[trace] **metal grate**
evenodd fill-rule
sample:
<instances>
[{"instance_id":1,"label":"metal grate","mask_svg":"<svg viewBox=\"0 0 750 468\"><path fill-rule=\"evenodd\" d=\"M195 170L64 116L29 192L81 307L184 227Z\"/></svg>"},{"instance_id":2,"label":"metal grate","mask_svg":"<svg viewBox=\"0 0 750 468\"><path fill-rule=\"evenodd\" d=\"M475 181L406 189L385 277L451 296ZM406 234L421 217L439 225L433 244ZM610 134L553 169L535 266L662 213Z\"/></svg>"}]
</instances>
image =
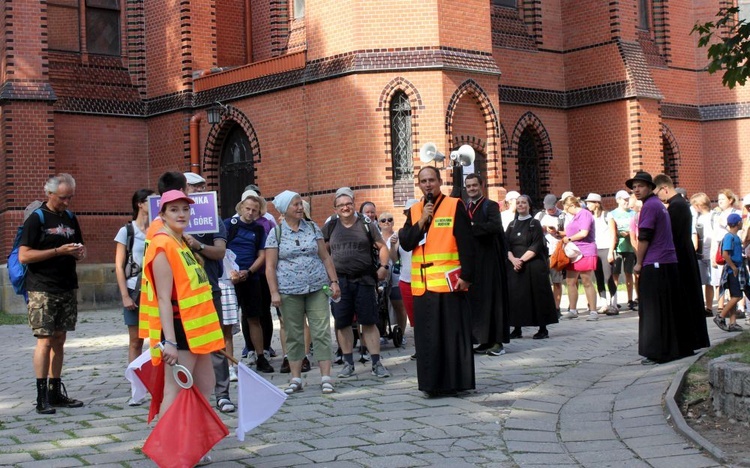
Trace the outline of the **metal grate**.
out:
<instances>
[{"instance_id":1,"label":"metal grate","mask_svg":"<svg viewBox=\"0 0 750 468\"><path fill-rule=\"evenodd\" d=\"M228 218L235 214L235 207L247 185L254 183L255 178L252 153L249 139L241 127L237 125L229 131L222 147L220 174L221 217Z\"/></svg>"},{"instance_id":2,"label":"metal grate","mask_svg":"<svg viewBox=\"0 0 750 468\"><path fill-rule=\"evenodd\" d=\"M397 92L392 99L390 109L391 131L391 144L394 181L403 180L413 180L412 141L411 106L407 95L403 92Z\"/></svg>"},{"instance_id":3,"label":"metal grate","mask_svg":"<svg viewBox=\"0 0 750 468\"><path fill-rule=\"evenodd\" d=\"M533 208L541 207L540 186L539 153L535 134L530 128L526 128L522 133L519 139L518 148L518 167L519 181L521 193L530 196Z\"/></svg>"}]
</instances>

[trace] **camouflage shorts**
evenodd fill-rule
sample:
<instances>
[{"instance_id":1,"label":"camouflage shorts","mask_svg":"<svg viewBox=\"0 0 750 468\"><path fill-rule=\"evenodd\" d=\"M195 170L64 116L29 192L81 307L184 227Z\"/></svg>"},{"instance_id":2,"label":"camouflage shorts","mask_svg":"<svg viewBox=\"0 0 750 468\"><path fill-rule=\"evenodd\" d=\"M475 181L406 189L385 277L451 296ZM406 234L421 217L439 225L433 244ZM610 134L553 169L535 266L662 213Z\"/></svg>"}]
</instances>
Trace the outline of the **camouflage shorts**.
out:
<instances>
[{"instance_id":1,"label":"camouflage shorts","mask_svg":"<svg viewBox=\"0 0 750 468\"><path fill-rule=\"evenodd\" d=\"M31 291L29 292L28 313L29 324L32 329L34 336L51 336L56 331L74 331L77 320L77 291L73 290L58 294L54 293Z\"/></svg>"}]
</instances>

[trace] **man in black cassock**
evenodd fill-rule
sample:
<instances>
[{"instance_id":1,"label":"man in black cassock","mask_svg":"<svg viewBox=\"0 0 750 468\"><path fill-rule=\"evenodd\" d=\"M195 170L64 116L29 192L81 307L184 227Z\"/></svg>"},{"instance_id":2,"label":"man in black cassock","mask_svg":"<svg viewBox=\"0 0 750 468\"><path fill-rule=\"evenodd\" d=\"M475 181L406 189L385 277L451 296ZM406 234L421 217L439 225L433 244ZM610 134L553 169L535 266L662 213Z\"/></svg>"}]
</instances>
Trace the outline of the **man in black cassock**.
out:
<instances>
[{"instance_id":1,"label":"man in black cassock","mask_svg":"<svg viewBox=\"0 0 750 468\"><path fill-rule=\"evenodd\" d=\"M510 341L507 279L504 264L508 253L498 204L484 196L482 178L476 174L469 174L464 181L468 198L467 211L471 222L477 260L475 280L469 291L472 317L472 334L479 346L473 349L475 354L486 354L492 356L499 356L506 353L502 344Z\"/></svg>"},{"instance_id":2,"label":"man in black cassock","mask_svg":"<svg viewBox=\"0 0 750 468\"><path fill-rule=\"evenodd\" d=\"M673 241L678 261L679 273L679 286L683 291L682 298L684 302L681 306L684 317L694 334L694 350L710 346L705 317L704 303L696 253L692 238L692 217L689 204L683 196L676 192L671 178L665 174L659 174L653 179L656 186L655 192L663 203L667 204L671 225Z\"/></svg>"},{"instance_id":3,"label":"man in black cassock","mask_svg":"<svg viewBox=\"0 0 750 468\"><path fill-rule=\"evenodd\" d=\"M427 166L421 169L418 175L419 186L425 196L423 200L413 206L409 212L404 226L399 232L399 240L403 250L412 251L412 290L414 294L415 335L418 387L430 397L454 394L459 391L475 389L475 377L471 333L471 314L467 292L473 279L475 266L474 246L470 221L463 203L442 194L440 190L442 182L439 171L435 167ZM432 269L433 262L423 260L414 250L423 251L430 243L444 241L446 235L455 237L461 271L453 292L435 292L427 282L427 290L417 290L416 281L423 281ZM455 209L449 214L445 207L455 204Z\"/></svg>"}]
</instances>

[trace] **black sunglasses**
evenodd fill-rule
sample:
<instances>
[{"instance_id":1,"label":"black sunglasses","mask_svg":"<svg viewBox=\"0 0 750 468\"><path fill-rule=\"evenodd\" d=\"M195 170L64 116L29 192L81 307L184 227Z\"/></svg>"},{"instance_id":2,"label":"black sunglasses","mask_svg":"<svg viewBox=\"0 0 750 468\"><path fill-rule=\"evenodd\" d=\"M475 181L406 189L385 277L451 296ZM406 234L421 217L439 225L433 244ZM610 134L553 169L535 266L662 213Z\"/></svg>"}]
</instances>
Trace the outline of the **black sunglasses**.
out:
<instances>
[{"instance_id":1,"label":"black sunglasses","mask_svg":"<svg viewBox=\"0 0 750 468\"><path fill-rule=\"evenodd\" d=\"M381 222L393 222L394 220L394 218L384 218L379 220Z\"/></svg>"}]
</instances>

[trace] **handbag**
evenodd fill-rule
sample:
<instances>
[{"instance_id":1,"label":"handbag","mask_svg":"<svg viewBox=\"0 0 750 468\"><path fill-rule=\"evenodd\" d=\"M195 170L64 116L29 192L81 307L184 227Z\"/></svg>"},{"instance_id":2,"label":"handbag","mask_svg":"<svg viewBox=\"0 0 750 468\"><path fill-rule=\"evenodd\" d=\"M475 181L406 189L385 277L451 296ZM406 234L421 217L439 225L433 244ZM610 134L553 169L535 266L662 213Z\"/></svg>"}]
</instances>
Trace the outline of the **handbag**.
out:
<instances>
[{"instance_id":1,"label":"handbag","mask_svg":"<svg viewBox=\"0 0 750 468\"><path fill-rule=\"evenodd\" d=\"M564 251L567 256L570 260L571 263L575 263L583 257L582 253L578 247L571 241L564 245Z\"/></svg>"},{"instance_id":2,"label":"handbag","mask_svg":"<svg viewBox=\"0 0 750 468\"><path fill-rule=\"evenodd\" d=\"M555 249L550 257L550 268L559 271L565 270L570 263L570 259L565 253L564 248L562 242L558 242Z\"/></svg>"}]
</instances>

